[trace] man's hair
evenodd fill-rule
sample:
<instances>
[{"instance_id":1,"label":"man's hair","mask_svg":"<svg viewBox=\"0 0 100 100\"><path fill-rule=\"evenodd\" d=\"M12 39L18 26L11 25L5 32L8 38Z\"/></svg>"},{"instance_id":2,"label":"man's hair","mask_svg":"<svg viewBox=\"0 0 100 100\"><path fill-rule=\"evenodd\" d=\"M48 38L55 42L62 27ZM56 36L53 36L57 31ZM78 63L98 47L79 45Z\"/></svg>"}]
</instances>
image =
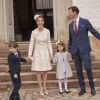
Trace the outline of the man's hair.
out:
<instances>
[{"instance_id":1,"label":"man's hair","mask_svg":"<svg viewBox=\"0 0 100 100\"><path fill-rule=\"evenodd\" d=\"M71 8L72 12L77 12L75 13L79 14L79 8L76 6L72 6L67 9L70 10Z\"/></svg>"},{"instance_id":2,"label":"man's hair","mask_svg":"<svg viewBox=\"0 0 100 100\"><path fill-rule=\"evenodd\" d=\"M10 42L9 45L9 47L18 48L18 44L15 42Z\"/></svg>"}]
</instances>

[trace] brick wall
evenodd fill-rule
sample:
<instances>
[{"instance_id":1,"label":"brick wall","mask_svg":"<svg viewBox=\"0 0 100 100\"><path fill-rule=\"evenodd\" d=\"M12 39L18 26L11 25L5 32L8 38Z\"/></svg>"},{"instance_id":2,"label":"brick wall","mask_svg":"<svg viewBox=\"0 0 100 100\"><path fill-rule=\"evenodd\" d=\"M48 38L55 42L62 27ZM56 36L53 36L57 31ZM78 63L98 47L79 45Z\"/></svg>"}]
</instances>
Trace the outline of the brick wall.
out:
<instances>
[{"instance_id":1,"label":"brick wall","mask_svg":"<svg viewBox=\"0 0 100 100\"><path fill-rule=\"evenodd\" d=\"M90 20L90 21L93 25L94 26L99 28L100 30L100 0L84 0L86 1L82 0L73 0L73 5L75 5L79 7L80 11L80 16L81 16Z\"/></svg>"}]
</instances>

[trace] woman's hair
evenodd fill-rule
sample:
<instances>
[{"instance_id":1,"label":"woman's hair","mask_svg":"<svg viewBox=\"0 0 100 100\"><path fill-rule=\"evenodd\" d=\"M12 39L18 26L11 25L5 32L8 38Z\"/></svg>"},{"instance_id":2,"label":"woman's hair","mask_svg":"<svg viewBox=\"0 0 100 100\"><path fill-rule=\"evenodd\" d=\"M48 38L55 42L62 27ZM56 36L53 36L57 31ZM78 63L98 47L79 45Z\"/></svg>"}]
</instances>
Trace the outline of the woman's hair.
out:
<instances>
[{"instance_id":1,"label":"woman's hair","mask_svg":"<svg viewBox=\"0 0 100 100\"><path fill-rule=\"evenodd\" d=\"M44 20L44 17L41 15L37 17L37 21L40 17L41 18Z\"/></svg>"},{"instance_id":2,"label":"woman's hair","mask_svg":"<svg viewBox=\"0 0 100 100\"><path fill-rule=\"evenodd\" d=\"M14 42L10 42L9 44L9 47L18 48L18 44L17 43L13 41Z\"/></svg>"},{"instance_id":3,"label":"woman's hair","mask_svg":"<svg viewBox=\"0 0 100 100\"><path fill-rule=\"evenodd\" d=\"M44 19L45 18L41 15L39 14L35 14L37 15L34 15L34 19L36 22L38 18L40 18Z\"/></svg>"},{"instance_id":4,"label":"woman's hair","mask_svg":"<svg viewBox=\"0 0 100 100\"><path fill-rule=\"evenodd\" d=\"M37 26L37 22L39 18L43 19L44 23L45 23L44 17L42 15L38 15L40 16L37 16L35 20ZM43 26L44 26L44 25L43 24Z\"/></svg>"},{"instance_id":5,"label":"woman's hair","mask_svg":"<svg viewBox=\"0 0 100 100\"><path fill-rule=\"evenodd\" d=\"M65 43L63 41L59 41L57 44L57 52L59 52L58 48L58 44L59 45L63 46L63 52L67 51L66 50L65 47Z\"/></svg>"}]
</instances>

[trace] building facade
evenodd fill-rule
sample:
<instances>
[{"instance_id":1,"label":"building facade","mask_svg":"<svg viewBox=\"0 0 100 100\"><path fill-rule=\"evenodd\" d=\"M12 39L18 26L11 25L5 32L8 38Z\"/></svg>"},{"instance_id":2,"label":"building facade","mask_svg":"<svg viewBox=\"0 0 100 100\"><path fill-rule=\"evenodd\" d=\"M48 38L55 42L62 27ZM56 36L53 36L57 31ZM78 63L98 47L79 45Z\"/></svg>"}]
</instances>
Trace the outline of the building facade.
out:
<instances>
[{"instance_id":1,"label":"building facade","mask_svg":"<svg viewBox=\"0 0 100 100\"><path fill-rule=\"evenodd\" d=\"M69 22L66 18L67 14L67 10L69 6L74 5L78 6L80 10L80 16L85 17L83 18L88 18L95 28L99 31L100 31L100 8L99 3L100 5L100 0L86 0L88 1L81 0L0 0L0 42L7 42L15 40L20 41L24 41L22 40L28 41L29 41L26 34L31 34L31 32L32 30L35 25L33 19L34 14L39 12L40 13L44 11L46 11L47 14L48 12L49 19L51 18L51 20L49 20L47 21L52 22L49 27L53 27L51 29L52 40L64 39L66 40L68 36L68 22ZM24 32L26 37L26 40L25 39L21 39L24 37ZM49 1L47 2L49 3L45 3L45 2ZM28 32L26 33L25 33L26 31ZM27 2L30 1L32 2ZM50 6L49 8L47 7ZM42 3L42 7L41 5ZM18 1L20 2L17 2ZM44 5L43 3L44 2ZM28 19L30 20L27 20ZM30 38L30 35L29 36Z\"/></svg>"}]
</instances>

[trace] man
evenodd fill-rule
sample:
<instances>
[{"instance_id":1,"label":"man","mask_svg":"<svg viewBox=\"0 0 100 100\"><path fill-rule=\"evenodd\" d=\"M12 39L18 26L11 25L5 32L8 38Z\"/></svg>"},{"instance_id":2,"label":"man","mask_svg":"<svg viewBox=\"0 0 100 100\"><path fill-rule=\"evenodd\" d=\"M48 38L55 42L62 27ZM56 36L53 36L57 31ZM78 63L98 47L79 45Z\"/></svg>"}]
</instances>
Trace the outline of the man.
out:
<instances>
[{"instance_id":1,"label":"man","mask_svg":"<svg viewBox=\"0 0 100 100\"><path fill-rule=\"evenodd\" d=\"M91 64L91 59L90 54L91 48L88 35L88 31L90 31L94 36L100 40L100 34L96 31L88 20L83 18L79 17L79 11L78 7L74 6L68 8L69 16L72 21L69 25L69 39L68 48L69 52L71 52L73 58L75 63L78 79L80 87L81 91L80 89L79 96L80 96L84 94L85 93L86 93L85 85L84 80L83 73L82 62L84 65L85 69L87 73L88 78L90 87L91 89L91 95L95 95L96 93L93 80L93 76Z\"/></svg>"}]
</instances>

